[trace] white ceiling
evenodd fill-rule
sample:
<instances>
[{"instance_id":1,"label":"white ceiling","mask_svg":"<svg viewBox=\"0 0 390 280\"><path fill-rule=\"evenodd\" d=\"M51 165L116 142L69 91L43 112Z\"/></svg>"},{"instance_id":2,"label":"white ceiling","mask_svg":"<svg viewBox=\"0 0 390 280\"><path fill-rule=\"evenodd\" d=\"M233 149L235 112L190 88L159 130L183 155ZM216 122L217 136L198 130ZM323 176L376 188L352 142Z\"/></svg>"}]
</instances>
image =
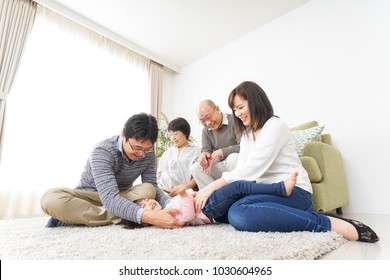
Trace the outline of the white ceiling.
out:
<instances>
[{"instance_id":1,"label":"white ceiling","mask_svg":"<svg viewBox=\"0 0 390 280\"><path fill-rule=\"evenodd\" d=\"M37 2L89 27L150 58L177 72L182 68L203 56L281 16L309 1L310 0L36 0Z\"/></svg>"}]
</instances>

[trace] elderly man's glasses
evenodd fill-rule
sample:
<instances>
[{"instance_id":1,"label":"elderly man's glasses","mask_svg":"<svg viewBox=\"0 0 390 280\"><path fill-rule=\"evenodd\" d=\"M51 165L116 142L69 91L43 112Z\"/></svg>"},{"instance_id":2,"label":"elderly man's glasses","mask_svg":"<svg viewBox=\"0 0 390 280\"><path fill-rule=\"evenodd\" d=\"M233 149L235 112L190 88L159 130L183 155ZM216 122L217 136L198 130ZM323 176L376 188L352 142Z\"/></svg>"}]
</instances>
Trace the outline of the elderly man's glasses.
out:
<instances>
[{"instance_id":1,"label":"elderly man's glasses","mask_svg":"<svg viewBox=\"0 0 390 280\"><path fill-rule=\"evenodd\" d=\"M211 122L212 120L212 118L214 114L216 108L215 106L210 114L210 112L204 116L205 117L199 119L200 123L205 126L206 126L207 122Z\"/></svg>"},{"instance_id":2,"label":"elderly man's glasses","mask_svg":"<svg viewBox=\"0 0 390 280\"><path fill-rule=\"evenodd\" d=\"M131 144L130 139L126 142L128 142L130 146L134 153L139 154L143 153L146 154L151 152L153 148L153 146L149 148L145 149L144 149L140 147L133 147Z\"/></svg>"}]
</instances>

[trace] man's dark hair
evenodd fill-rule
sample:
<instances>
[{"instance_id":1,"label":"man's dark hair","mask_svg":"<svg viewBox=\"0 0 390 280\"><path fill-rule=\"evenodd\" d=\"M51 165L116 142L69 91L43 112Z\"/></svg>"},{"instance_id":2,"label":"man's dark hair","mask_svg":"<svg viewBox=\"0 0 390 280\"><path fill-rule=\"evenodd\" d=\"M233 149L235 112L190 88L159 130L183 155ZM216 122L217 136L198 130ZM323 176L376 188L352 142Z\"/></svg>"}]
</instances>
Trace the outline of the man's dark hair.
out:
<instances>
[{"instance_id":1,"label":"man's dark hair","mask_svg":"<svg viewBox=\"0 0 390 280\"><path fill-rule=\"evenodd\" d=\"M191 130L190 125L186 119L180 117L171 121L168 125L168 131L173 131L173 132L177 131L181 131L186 137L188 140L191 132Z\"/></svg>"},{"instance_id":2,"label":"man's dark hair","mask_svg":"<svg viewBox=\"0 0 390 280\"><path fill-rule=\"evenodd\" d=\"M158 134L158 128L157 121L155 117L149 114L144 113L140 113L130 117L126 122L124 126L123 131L126 141L130 138L132 138L142 142L148 140L150 140L153 144L156 142Z\"/></svg>"}]
</instances>

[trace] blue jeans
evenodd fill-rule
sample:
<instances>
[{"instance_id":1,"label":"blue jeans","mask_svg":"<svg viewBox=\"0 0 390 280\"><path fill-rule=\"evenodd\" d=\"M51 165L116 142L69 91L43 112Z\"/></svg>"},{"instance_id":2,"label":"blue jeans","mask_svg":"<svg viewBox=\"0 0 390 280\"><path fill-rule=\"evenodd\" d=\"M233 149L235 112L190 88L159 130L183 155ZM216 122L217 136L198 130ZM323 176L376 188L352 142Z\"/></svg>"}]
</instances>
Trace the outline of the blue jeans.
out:
<instances>
[{"instance_id":1,"label":"blue jeans","mask_svg":"<svg viewBox=\"0 0 390 280\"><path fill-rule=\"evenodd\" d=\"M317 213L313 211L313 204L312 195L308 192L295 186L290 196L286 197L285 192L284 182L269 184L262 184L245 181L235 181L214 192L209 198L203 210L203 213L219 222L228 223L238 230L245 231L257 232L261 231L266 232L283 232L302 231L325 232L330 230L330 221L328 217Z\"/></svg>"}]
</instances>

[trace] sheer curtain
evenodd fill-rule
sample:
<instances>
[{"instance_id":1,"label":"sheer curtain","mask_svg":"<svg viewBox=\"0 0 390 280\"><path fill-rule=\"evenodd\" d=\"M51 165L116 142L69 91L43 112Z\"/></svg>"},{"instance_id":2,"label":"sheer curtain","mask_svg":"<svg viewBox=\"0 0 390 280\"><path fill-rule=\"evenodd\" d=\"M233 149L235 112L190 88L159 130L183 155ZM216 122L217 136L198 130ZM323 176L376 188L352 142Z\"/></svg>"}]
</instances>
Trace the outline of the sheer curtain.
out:
<instances>
[{"instance_id":1,"label":"sheer curtain","mask_svg":"<svg viewBox=\"0 0 390 280\"><path fill-rule=\"evenodd\" d=\"M143 112L150 113L151 106L148 79L148 68L149 60L39 5L36 18L12 92L7 101L7 119L3 149L2 161L0 165L0 217L21 217L42 214L39 203L42 193L49 188L60 186L72 188L76 185L91 148L100 140L120 133L127 118L136 113Z\"/></svg>"},{"instance_id":2,"label":"sheer curtain","mask_svg":"<svg viewBox=\"0 0 390 280\"><path fill-rule=\"evenodd\" d=\"M2 145L3 145L6 105L7 97L9 93L21 59L25 44L33 24L36 12L37 3L27 0L0 0L0 159L1 161Z\"/></svg>"}]
</instances>

